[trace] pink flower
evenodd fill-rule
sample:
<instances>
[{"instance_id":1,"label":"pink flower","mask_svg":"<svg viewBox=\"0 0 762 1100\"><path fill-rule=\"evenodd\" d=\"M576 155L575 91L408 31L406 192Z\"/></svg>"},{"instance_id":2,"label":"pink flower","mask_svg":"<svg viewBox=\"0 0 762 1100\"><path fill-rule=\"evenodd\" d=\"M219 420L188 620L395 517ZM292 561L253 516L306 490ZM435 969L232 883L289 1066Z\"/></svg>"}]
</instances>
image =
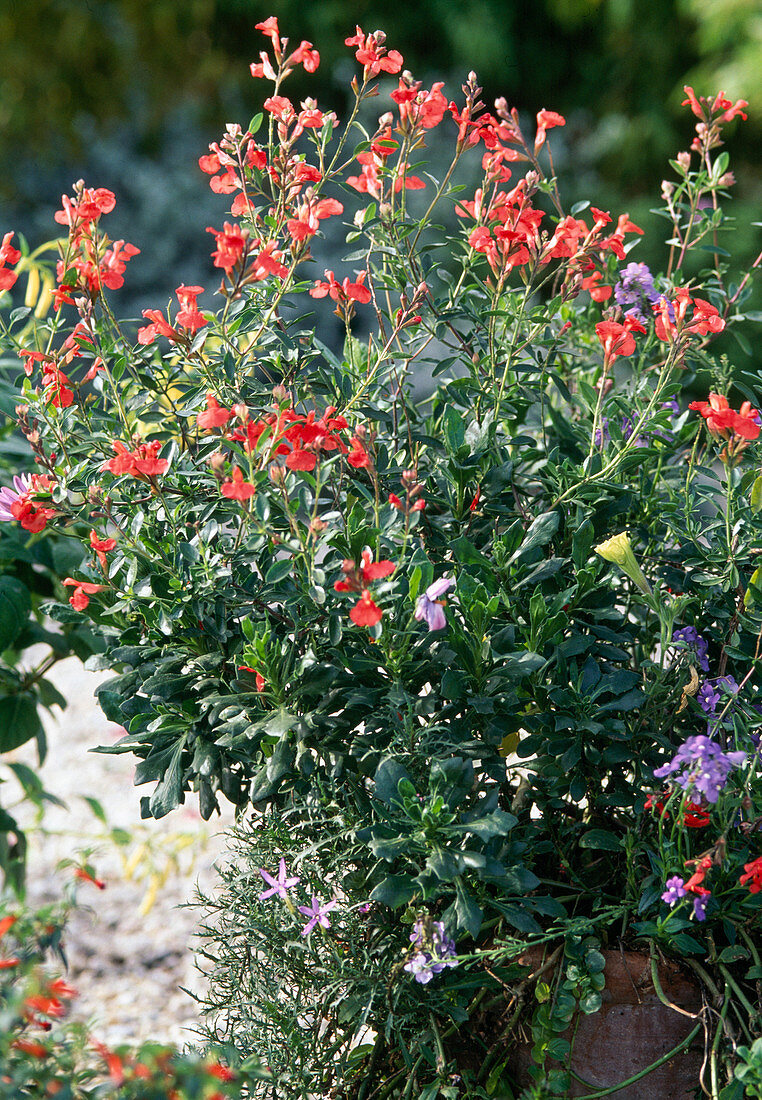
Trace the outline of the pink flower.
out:
<instances>
[{"instance_id":1,"label":"pink flower","mask_svg":"<svg viewBox=\"0 0 762 1100\"><path fill-rule=\"evenodd\" d=\"M288 877L284 858L281 858L279 866L278 876L275 878L263 868L259 868L260 875L271 888L265 891L259 895L259 900L265 900L276 895L283 900L286 900L288 889L298 883L300 880L297 876Z\"/></svg>"},{"instance_id":2,"label":"pink flower","mask_svg":"<svg viewBox=\"0 0 762 1100\"><path fill-rule=\"evenodd\" d=\"M298 909L303 915L310 918L304 927L302 933L303 936L307 936L313 929L317 925L325 929L332 927L326 914L338 904L335 899L323 905L320 901L320 899L313 895L311 907L299 906Z\"/></svg>"}]
</instances>

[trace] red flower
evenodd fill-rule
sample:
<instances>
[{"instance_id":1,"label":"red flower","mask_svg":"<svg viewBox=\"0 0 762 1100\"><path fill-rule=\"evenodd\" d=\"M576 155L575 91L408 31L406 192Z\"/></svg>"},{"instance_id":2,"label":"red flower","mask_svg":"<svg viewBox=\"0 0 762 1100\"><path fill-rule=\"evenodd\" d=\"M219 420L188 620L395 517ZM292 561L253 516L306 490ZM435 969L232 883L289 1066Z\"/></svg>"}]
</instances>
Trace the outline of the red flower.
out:
<instances>
[{"instance_id":1,"label":"red flower","mask_svg":"<svg viewBox=\"0 0 762 1100\"><path fill-rule=\"evenodd\" d=\"M598 337L604 349L605 357L608 362L613 362L620 356L630 356L635 350L635 341L626 326L613 321L602 321L595 326Z\"/></svg>"},{"instance_id":2,"label":"red flower","mask_svg":"<svg viewBox=\"0 0 762 1100\"><path fill-rule=\"evenodd\" d=\"M243 501L250 499L256 492L255 486L248 482L244 481L242 473L238 466L234 466L232 472L232 480L225 483L221 489L222 495L229 499L233 499Z\"/></svg>"},{"instance_id":3,"label":"red flower","mask_svg":"<svg viewBox=\"0 0 762 1100\"><path fill-rule=\"evenodd\" d=\"M348 463L354 468L369 468L372 464L372 460L357 437L353 436L350 441L351 450L347 457Z\"/></svg>"},{"instance_id":4,"label":"red flower","mask_svg":"<svg viewBox=\"0 0 762 1100\"><path fill-rule=\"evenodd\" d=\"M535 154L540 149L545 142L546 138L546 131L551 128L565 125L565 118L561 115L555 112L543 109L538 112L536 117L537 125L537 130L534 148Z\"/></svg>"},{"instance_id":5,"label":"red flower","mask_svg":"<svg viewBox=\"0 0 762 1100\"><path fill-rule=\"evenodd\" d=\"M393 74L397 73L401 70L403 63L402 54L394 50L388 52L384 46L385 36L383 32L377 31L366 36L360 27L356 25L356 31L355 35L345 40L345 45L358 47L355 55L358 62L364 66L364 78L375 77L381 71Z\"/></svg>"},{"instance_id":6,"label":"red flower","mask_svg":"<svg viewBox=\"0 0 762 1100\"><path fill-rule=\"evenodd\" d=\"M207 393L206 400L207 409L197 415L196 420L198 427L204 430L211 430L215 428L224 426L232 417L232 412L220 406L215 398L211 393Z\"/></svg>"},{"instance_id":7,"label":"red flower","mask_svg":"<svg viewBox=\"0 0 762 1100\"><path fill-rule=\"evenodd\" d=\"M106 883L89 872L86 868L80 867L77 867L74 872L75 877L91 884L101 891L106 889Z\"/></svg>"},{"instance_id":8,"label":"red flower","mask_svg":"<svg viewBox=\"0 0 762 1100\"><path fill-rule=\"evenodd\" d=\"M48 1049L43 1045L35 1041L19 1039L13 1041L11 1045L13 1049L18 1050L34 1058L41 1059L46 1058L49 1053Z\"/></svg>"},{"instance_id":9,"label":"red flower","mask_svg":"<svg viewBox=\"0 0 762 1100\"><path fill-rule=\"evenodd\" d=\"M708 402L698 401L689 403L689 408L700 413L706 421L708 430L716 437L729 438L734 434L748 441L758 439L760 432L759 412L746 401L741 405L740 411L736 412L730 408L726 396L710 393Z\"/></svg>"},{"instance_id":10,"label":"red flower","mask_svg":"<svg viewBox=\"0 0 762 1100\"><path fill-rule=\"evenodd\" d=\"M74 586L74 591L69 600L72 607L79 611L84 611L89 604L89 596L103 590L106 586L90 582L78 581L69 577L62 581L64 586Z\"/></svg>"},{"instance_id":11,"label":"red flower","mask_svg":"<svg viewBox=\"0 0 762 1100\"><path fill-rule=\"evenodd\" d=\"M151 477L165 473L169 466L168 460L157 457L162 446L159 441L140 444L130 453L124 444L115 439L112 444L116 457L106 461L101 468L116 475L128 474L134 477Z\"/></svg>"},{"instance_id":12,"label":"red flower","mask_svg":"<svg viewBox=\"0 0 762 1100\"><path fill-rule=\"evenodd\" d=\"M14 915L8 915L0 919L0 938L18 921L18 917Z\"/></svg>"},{"instance_id":13,"label":"red flower","mask_svg":"<svg viewBox=\"0 0 762 1100\"><path fill-rule=\"evenodd\" d=\"M356 301L367 304L371 299L371 291L364 284L366 272L359 273L356 281L351 282L347 276L341 284L335 279L333 271L326 270L325 274L328 281L316 281L314 287L309 290L310 297L319 298L329 296L340 305L344 305L350 301Z\"/></svg>"},{"instance_id":14,"label":"red flower","mask_svg":"<svg viewBox=\"0 0 762 1100\"><path fill-rule=\"evenodd\" d=\"M196 298L203 292L204 288L199 286L182 286L176 288L176 294L181 306L176 318L176 323L193 332L207 324L206 320L197 308Z\"/></svg>"},{"instance_id":15,"label":"red flower","mask_svg":"<svg viewBox=\"0 0 762 1100\"><path fill-rule=\"evenodd\" d=\"M224 270L228 275L236 267L244 254L246 239L239 225L225 222L221 231L208 226L206 231L215 234L216 249L212 254L214 265Z\"/></svg>"},{"instance_id":16,"label":"red flower","mask_svg":"<svg viewBox=\"0 0 762 1100\"><path fill-rule=\"evenodd\" d=\"M350 618L357 626L372 626L379 622L383 614L381 609L376 605L367 589L363 591L360 599L350 612Z\"/></svg>"},{"instance_id":17,"label":"red flower","mask_svg":"<svg viewBox=\"0 0 762 1100\"><path fill-rule=\"evenodd\" d=\"M755 894L762 892L762 856L744 865L745 874L740 876L739 882L742 886L750 882L749 889L750 893Z\"/></svg>"},{"instance_id":18,"label":"red flower","mask_svg":"<svg viewBox=\"0 0 762 1100\"><path fill-rule=\"evenodd\" d=\"M115 548L117 544L114 538L99 539L96 530L90 530L90 545L95 552L102 568L105 573L107 566L106 553L111 551Z\"/></svg>"},{"instance_id":19,"label":"red flower","mask_svg":"<svg viewBox=\"0 0 762 1100\"><path fill-rule=\"evenodd\" d=\"M309 471L313 470L317 462L317 457L314 452L295 446L286 459L285 464L288 468L294 471Z\"/></svg>"}]
</instances>

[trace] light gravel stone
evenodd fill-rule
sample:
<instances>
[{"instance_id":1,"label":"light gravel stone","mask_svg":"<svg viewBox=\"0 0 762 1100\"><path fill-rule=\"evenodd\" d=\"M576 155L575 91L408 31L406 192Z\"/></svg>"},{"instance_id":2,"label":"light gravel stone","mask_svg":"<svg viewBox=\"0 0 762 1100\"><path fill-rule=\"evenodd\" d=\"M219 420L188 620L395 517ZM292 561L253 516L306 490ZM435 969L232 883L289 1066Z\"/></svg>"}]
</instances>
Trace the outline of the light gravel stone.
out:
<instances>
[{"instance_id":1,"label":"light gravel stone","mask_svg":"<svg viewBox=\"0 0 762 1100\"><path fill-rule=\"evenodd\" d=\"M70 981L79 989L72 1014L92 1023L94 1036L108 1044L137 1043L146 1040L184 1044L194 1041L189 1031L199 1022L199 1008L183 987L200 993L203 980L193 965L193 937L200 916L198 910L181 906L193 900L197 883L204 892L215 889L215 863L226 847L221 831L234 821L231 807L224 805L223 816L204 823L198 812L195 796L189 796L188 803L159 821L140 819L139 798L154 786L133 787L135 760L130 754L109 756L88 751L95 746L113 744L124 731L106 720L95 703L94 690L109 674L87 672L75 658L57 664L50 677L70 703L65 712L44 720L49 744L48 757L40 773L45 788L65 803L65 808L49 806L40 825L30 829L28 899L33 906L56 900L73 877L73 867L59 869L61 860L86 858L107 885L103 892L86 882L79 883L77 895L82 908L73 914L66 939ZM36 765L35 747L26 744L11 758ZM106 812L107 824L102 823L82 796L96 798ZM129 831L131 842L120 846L110 834L113 829ZM24 805L18 815L30 827L34 825L34 812Z\"/></svg>"}]
</instances>

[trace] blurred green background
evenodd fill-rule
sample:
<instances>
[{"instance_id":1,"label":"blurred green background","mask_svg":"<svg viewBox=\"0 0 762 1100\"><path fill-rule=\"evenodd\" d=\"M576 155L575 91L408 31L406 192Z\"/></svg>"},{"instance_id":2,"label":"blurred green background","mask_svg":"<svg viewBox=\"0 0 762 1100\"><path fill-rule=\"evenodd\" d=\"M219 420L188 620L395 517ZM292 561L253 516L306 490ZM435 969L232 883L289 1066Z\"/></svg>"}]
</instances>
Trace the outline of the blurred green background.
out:
<instances>
[{"instance_id":1,"label":"blurred green background","mask_svg":"<svg viewBox=\"0 0 762 1100\"><path fill-rule=\"evenodd\" d=\"M0 0L0 227L22 231L34 245L55 235L51 214L76 178L115 190L119 204L108 225L112 237L126 237L144 251L132 264L120 301L124 313L163 303L181 281L199 282L210 269L207 225L221 223L225 207L197 168L197 159L230 121L247 122L267 94L268 84L251 79L248 66L267 43L254 24L272 13L293 42L310 39L321 52L321 66L313 76L295 71L285 90L294 100L313 94L321 105L343 110L355 61L343 42L358 23L367 31L381 27L417 78L447 80L446 90L454 99L468 70L477 70L487 105L502 94L529 119L542 106L564 113L569 125L551 136L568 203L584 197L615 213L625 208L651 234L639 246L635 257L662 268L664 224L647 212L659 203L659 183L670 172L666 159L690 144L694 119L680 104L686 81L706 95L721 89L751 102L749 123L733 122L726 131L738 183L732 212L739 228L732 246L738 260L750 259L760 250L760 230L748 226L762 214L762 3L758 0L471 0L411 0L394 8L372 0L89 0Z\"/></svg>"}]
</instances>

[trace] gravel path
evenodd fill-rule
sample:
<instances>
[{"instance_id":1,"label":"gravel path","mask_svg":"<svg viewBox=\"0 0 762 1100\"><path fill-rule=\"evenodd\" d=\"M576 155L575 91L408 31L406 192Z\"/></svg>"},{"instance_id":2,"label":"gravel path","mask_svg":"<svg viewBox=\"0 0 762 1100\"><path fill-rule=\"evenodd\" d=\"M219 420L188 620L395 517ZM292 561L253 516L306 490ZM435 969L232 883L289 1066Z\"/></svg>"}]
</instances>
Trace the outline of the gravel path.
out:
<instances>
[{"instance_id":1,"label":"gravel path","mask_svg":"<svg viewBox=\"0 0 762 1100\"><path fill-rule=\"evenodd\" d=\"M40 774L46 789L66 803L66 808L48 807L42 825L30 834L28 893L30 905L43 904L61 896L62 885L72 877L72 868L57 870L60 861L84 852L107 888L102 891L87 883L80 884L77 897L84 908L73 914L67 937L69 979L79 991L73 1014L92 1023L95 1035L108 1044L133 1043L148 1039L182 1044L193 1041L188 1031L200 1018L195 1003L180 987L200 990L202 981L194 966L192 950L198 911L178 907L193 899L197 881L203 891L214 888L214 862L225 849L221 830L233 821L232 811L225 807L222 818L203 823L192 796L187 805L157 822L140 820L139 799L154 786L133 787L134 759L129 755L112 756L88 752L94 745L115 743L124 731L105 719L94 700L93 690L108 674L86 672L75 658L57 665L51 678L70 704L60 717L45 720L50 752ZM27 745L13 754L16 759L35 764L35 749ZM82 796L96 798L106 813L104 825ZM34 814L18 814L30 824Z\"/></svg>"}]
</instances>

